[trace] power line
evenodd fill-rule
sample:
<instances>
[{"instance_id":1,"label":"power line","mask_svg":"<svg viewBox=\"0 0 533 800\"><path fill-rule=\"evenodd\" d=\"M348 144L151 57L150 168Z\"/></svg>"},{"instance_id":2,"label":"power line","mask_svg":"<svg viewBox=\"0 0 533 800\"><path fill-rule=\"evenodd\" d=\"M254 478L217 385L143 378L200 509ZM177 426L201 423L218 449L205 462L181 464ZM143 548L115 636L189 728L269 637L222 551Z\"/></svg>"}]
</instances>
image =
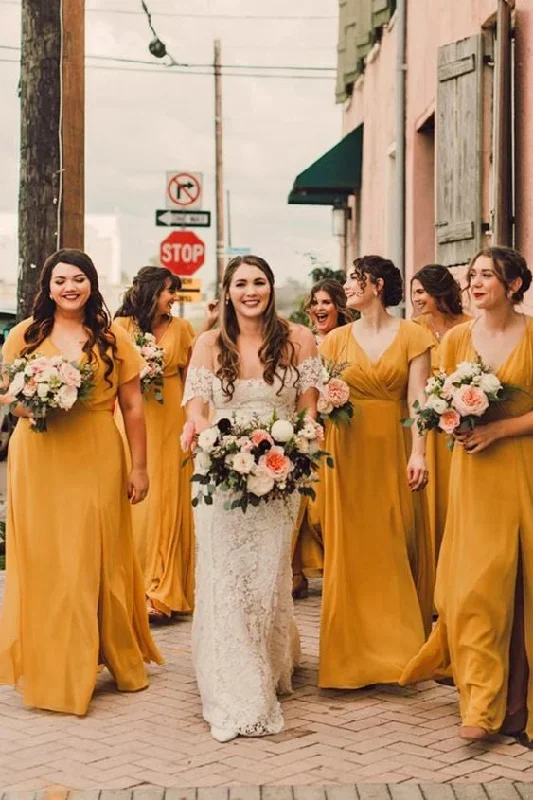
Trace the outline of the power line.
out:
<instances>
[{"instance_id":1,"label":"power line","mask_svg":"<svg viewBox=\"0 0 533 800\"><path fill-rule=\"evenodd\" d=\"M273 21L314 21L335 20L337 17L333 15L311 15L307 16L287 15L255 15L215 14L199 14L175 12L155 11L151 15L162 17L200 19L242 20ZM108 13L122 15L129 15L138 16L144 12L127 9L107 8L92 8L90 7L85 10L95 13ZM8 5L21 6L19 0L0 0L0 5Z\"/></svg>"}]
</instances>

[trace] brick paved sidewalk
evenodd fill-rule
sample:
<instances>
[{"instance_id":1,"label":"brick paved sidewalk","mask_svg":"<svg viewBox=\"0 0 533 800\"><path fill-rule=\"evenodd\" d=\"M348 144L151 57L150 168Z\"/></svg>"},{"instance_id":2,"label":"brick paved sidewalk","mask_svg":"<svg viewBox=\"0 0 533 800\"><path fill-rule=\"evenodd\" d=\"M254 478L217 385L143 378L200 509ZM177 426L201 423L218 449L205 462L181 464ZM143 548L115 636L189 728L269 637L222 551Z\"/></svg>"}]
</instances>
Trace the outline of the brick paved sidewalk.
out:
<instances>
[{"instance_id":1,"label":"brick paved sidewalk","mask_svg":"<svg viewBox=\"0 0 533 800\"><path fill-rule=\"evenodd\" d=\"M155 630L155 637L168 662L163 668L151 668L151 688L138 694L118 694L106 672L102 674L88 716L82 719L46 712L24 710L19 695L9 687L0 687L0 793L15 790L37 791L55 786L77 789L135 790L134 800L163 800L162 792L144 795L139 787L181 788L166 794L166 800L192 800L196 793L180 791L185 787L197 787L199 800L228 799L228 791L204 793L202 787L273 787L262 791L261 800L287 800L292 790L274 791L274 787L315 787L304 793L294 788L294 798L325 799L324 786L328 786L328 799L343 800L356 797L355 790L342 784L356 784L359 800L423 800L495 800L491 785L503 800L520 800L516 789L500 780L517 782L521 800L533 800L533 786L521 786L533 781L533 752L502 736L494 743L465 744L457 737L458 721L455 689L427 683L415 688L384 687L350 692L320 691L316 689L319 613L319 593L296 604L305 661L295 680L295 695L283 703L286 728L280 735L259 739L238 739L224 745L213 740L202 718L190 660L190 622L184 619ZM437 786L431 796L421 795L417 783L454 784L454 788ZM260 794L241 790L230 793L231 800L257 800ZM130 792L103 795L99 800L133 800ZM462 784L484 782L488 787L466 787L468 793L458 793ZM370 787L377 783L396 786L395 790ZM97 800L97 793L90 793L83 800Z\"/></svg>"}]
</instances>

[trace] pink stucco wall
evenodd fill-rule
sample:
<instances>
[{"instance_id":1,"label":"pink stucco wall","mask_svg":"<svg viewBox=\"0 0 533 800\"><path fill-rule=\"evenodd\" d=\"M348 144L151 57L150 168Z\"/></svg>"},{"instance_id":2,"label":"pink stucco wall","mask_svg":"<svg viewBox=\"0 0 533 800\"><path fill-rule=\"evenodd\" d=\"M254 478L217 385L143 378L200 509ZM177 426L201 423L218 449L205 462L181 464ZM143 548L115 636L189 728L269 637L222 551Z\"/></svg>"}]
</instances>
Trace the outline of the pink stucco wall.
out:
<instances>
[{"instance_id":1,"label":"pink stucco wall","mask_svg":"<svg viewBox=\"0 0 533 800\"><path fill-rule=\"evenodd\" d=\"M406 279L422 264L434 260L434 154L431 134L417 133L417 127L433 110L437 86L437 53L440 46L477 34L497 13L497 0L408 0L407 60L406 152ZM390 254L390 216L387 212L390 191L389 152L395 141L396 27L393 23L390 30L385 28L380 48L366 66L364 75L344 109L343 127L345 133L365 120L363 184L360 207L360 241L352 244L354 251ZM517 45L516 52L516 111L517 117L516 186L518 246L533 265L533 124L533 0L516 0ZM486 175L483 196L489 197Z\"/></svg>"}]
</instances>

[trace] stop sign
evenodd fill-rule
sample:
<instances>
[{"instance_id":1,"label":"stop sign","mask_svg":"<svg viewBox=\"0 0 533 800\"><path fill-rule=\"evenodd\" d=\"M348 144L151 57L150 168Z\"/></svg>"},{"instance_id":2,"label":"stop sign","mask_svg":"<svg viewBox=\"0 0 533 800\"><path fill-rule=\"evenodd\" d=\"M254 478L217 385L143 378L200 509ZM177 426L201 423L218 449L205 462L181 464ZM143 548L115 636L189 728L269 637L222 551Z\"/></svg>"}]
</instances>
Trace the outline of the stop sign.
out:
<instances>
[{"instance_id":1,"label":"stop sign","mask_svg":"<svg viewBox=\"0 0 533 800\"><path fill-rule=\"evenodd\" d=\"M173 231L165 240L161 242L160 249L160 262L172 272L177 275L182 276L191 276L204 264L205 256L205 244L193 231Z\"/></svg>"}]
</instances>

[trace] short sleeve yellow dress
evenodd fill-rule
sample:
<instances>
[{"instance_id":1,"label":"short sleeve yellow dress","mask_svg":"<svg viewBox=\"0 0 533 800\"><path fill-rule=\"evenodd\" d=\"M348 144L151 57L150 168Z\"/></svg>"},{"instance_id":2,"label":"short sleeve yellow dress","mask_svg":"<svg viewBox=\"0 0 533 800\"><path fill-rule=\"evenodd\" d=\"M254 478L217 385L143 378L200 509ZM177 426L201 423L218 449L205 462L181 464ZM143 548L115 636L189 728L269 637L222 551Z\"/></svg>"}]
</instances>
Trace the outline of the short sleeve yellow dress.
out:
<instances>
[{"instance_id":1,"label":"short sleeve yellow dress","mask_svg":"<svg viewBox=\"0 0 533 800\"><path fill-rule=\"evenodd\" d=\"M20 419L10 442L8 461L7 565L5 598L0 621L0 683L20 686L25 706L81 715L85 715L96 684L98 665L104 663L112 673L119 691L136 691L149 685L144 662L163 663L149 630L141 571L134 550L124 448L112 414L119 386L135 377L140 371L139 358L124 330L113 324L117 351L112 370L106 381L106 366L95 348L94 387L88 400L78 402L69 413L57 411L50 414L47 433L34 433L27 419ZM25 346L24 333L31 321L25 320L12 330L3 348L4 363L12 362ZM49 337L37 350L50 357L59 353Z\"/></svg>"},{"instance_id":2,"label":"short sleeve yellow dress","mask_svg":"<svg viewBox=\"0 0 533 800\"><path fill-rule=\"evenodd\" d=\"M134 539L144 576L145 592L157 610L167 615L173 612L187 613L193 610L194 580L194 533L190 484L192 469L190 461L185 464L180 439L185 420L182 406L183 388L183 375L188 362L195 334L189 321L173 317L158 344L164 351L163 404L159 403L152 392L144 394L144 406L147 429L150 490L147 499L132 508ZM137 330L135 321L129 317L116 319L116 323L124 328L131 338ZM119 427L124 431L120 419Z\"/></svg>"},{"instance_id":3,"label":"short sleeve yellow dress","mask_svg":"<svg viewBox=\"0 0 533 800\"><path fill-rule=\"evenodd\" d=\"M533 608L533 435L498 440L481 453L469 454L460 445L453 449L448 514L438 567L435 598L439 619L429 640L403 673L401 683L412 683L432 677L442 677L451 671L460 693L460 710L463 725L483 728L490 733L499 731L506 717L509 689L509 655L520 559L522 564L523 596L525 624L522 636L529 665L533 665L533 628L530 623ZM499 379L518 388L493 414L516 417L533 411L533 318L524 317L524 336L497 371ZM443 340L442 364L447 371L453 371L458 363L475 359L471 322L454 328ZM533 672L530 667L527 685L527 736L533 740Z\"/></svg>"},{"instance_id":4,"label":"short sleeve yellow dress","mask_svg":"<svg viewBox=\"0 0 533 800\"><path fill-rule=\"evenodd\" d=\"M445 525L448 501L449 475L451 464L451 451L447 444L447 437L430 430L427 436L426 456L430 478L425 492L427 499L427 503L431 534L432 545L437 563ZM440 365L441 353L441 341L436 335L431 325L429 315L422 315L412 320L425 328L432 337L434 344L431 355L431 364L433 374L437 371ZM469 321L470 317L464 313L456 317L455 326Z\"/></svg>"},{"instance_id":5,"label":"short sleeve yellow dress","mask_svg":"<svg viewBox=\"0 0 533 800\"><path fill-rule=\"evenodd\" d=\"M342 376L349 386L354 415L350 425L328 426L325 448L334 458L334 468L322 470L323 489L322 526L325 553L320 648L319 687L356 688L375 683L397 683L405 666L423 644L431 620L433 577L429 532L423 527L424 517L417 507L418 498L409 489L407 481L407 452L401 419L405 416L410 361L433 346L430 335L415 322L402 320L396 337L376 362L372 363L353 335L353 324L328 333L320 352L331 361L348 364Z\"/></svg>"}]
</instances>

